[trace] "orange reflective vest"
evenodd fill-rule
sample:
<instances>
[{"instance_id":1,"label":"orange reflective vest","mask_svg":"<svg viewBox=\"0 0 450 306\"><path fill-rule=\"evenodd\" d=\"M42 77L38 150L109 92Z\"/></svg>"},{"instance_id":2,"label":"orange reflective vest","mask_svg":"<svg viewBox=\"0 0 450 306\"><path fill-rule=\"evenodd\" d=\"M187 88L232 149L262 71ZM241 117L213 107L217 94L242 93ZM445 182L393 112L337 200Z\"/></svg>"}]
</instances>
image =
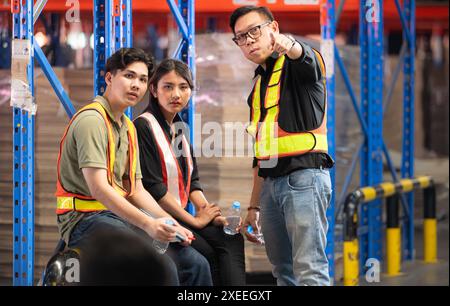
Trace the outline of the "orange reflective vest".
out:
<instances>
[{"instance_id":1,"label":"orange reflective vest","mask_svg":"<svg viewBox=\"0 0 450 306\"><path fill-rule=\"evenodd\" d=\"M63 186L61 182L60 171L60 162L63 145L68 131L74 119L82 112L88 110L94 110L101 114L104 120L107 130L108 145L107 148L107 178L110 185L122 196L126 197L132 194L135 189L135 184L137 160L137 140L135 127L129 118L124 115L125 123L128 127L128 138L129 144L128 148L129 162L129 167L130 190L128 191L118 185L114 180L115 145L113 130L112 124L103 106L98 102L93 102L80 110L73 116L66 129L60 143L60 147L57 164L57 189L55 194L57 198L57 205L56 214L62 214L70 211L89 212L107 210L107 208L101 203L89 196L68 192Z\"/></svg>"},{"instance_id":2,"label":"orange reflective vest","mask_svg":"<svg viewBox=\"0 0 450 306\"><path fill-rule=\"evenodd\" d=\"M161 161L163 181L167 188L169 193L174 196L180 206L185 208L189 199L191 178L193 170L193 160L191 155L189 143L188 142L184 135L182 135L182 141L183 155L186 159L187 168L187 184L185 185L181 169L176 156L173 150L172 145L154 115L148 112L146 112L139 116L146 120L155 139L158 147L159 156Z\"/></svg>"},{"instance_id":3,"label":"orange reflective vest","mask_svg":"<svg viewBox=\"0 0 450 306\"><path fill-rule=\"evenodd\" d=\"M264 160L281 157L300 155L311 152L328 153L326 118L327 109L325 104L325 112L322 122L319 127L313 130L295 133L291 133L283 130L278 124L279 107L281 87L281 77L284 71L285 56L281 56L276 60L268 85L262 106L260 94L261 84L261 77L258 78L253 89L251 112L251 121L246 131L255 138L254 149L255 157L260 160ZM320 53L313 49L320 63L322 71L325 71L324 64ZM266 114L261 123L261 107L266 110ZM326 88L324 75L323 80L324 88Z\"/></svg>"}]
</instances>

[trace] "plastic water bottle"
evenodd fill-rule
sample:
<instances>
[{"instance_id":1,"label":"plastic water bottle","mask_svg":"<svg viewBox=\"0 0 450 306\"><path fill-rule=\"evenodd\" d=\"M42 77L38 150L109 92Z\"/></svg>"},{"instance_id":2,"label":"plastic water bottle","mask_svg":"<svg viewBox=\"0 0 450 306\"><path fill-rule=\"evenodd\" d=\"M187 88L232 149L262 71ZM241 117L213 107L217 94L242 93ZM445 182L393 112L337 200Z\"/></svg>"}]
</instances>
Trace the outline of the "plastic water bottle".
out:
<instances>
[{"instance_id":1,"label":"plastic water bottle","mask_svg":"<svg viewBox=\"0 0 450 306\"><path fill-rule=\"evenodd\" d=\"M238 201L234 201L226 216L226 221L227 219L228 225L224 227L224 232L229 235L234 235L238 233L236 229L238 226L240 222L240 204Z\"/></svg>"},{"instance_id":2,"label":"plastic water bottle","mask_svg":"<svg viewBox=\"0 0 450 306\"><path fill-rule=\"evenodd\" d=\"M166 241L160 241L155 239L153 242L153 246L158 253L163 254L166 252L170 242ZM169 219L165 221L165 224L172 225L174 225L173 221Z\"/></svg>"},{"instance_id":3,"label":"plastic water bottle","mask_svg":"<svg viewBox=\"0 0 450 306\"><path fill-rule=\"evenodd\" d=\"M264 245L265 243L263 235L260 229L259 228L258 234L255 234L252 226L250 225L248 225L247 230L248 233L254 235L255 235L256 238L259 244Z\"/></svg>"}]
</instances>

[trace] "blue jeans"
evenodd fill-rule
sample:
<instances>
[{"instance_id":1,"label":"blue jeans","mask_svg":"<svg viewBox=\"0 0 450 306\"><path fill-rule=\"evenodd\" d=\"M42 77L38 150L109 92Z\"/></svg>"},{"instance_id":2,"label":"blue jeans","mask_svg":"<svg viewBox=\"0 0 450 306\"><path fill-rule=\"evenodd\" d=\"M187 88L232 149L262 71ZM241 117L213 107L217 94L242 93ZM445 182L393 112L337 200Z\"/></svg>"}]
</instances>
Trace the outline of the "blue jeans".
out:
<instances>
[{"instance_id":1,"label":"blue jeans","mask_svg":"<svg viewBox=\"0 0 450 306\"><path fill-rule=\"evenodd\" d=\"M326 211L329 205L331 196L331 183L329 171L324 169L306 169L295 171L285 176L265 179L261 193L261 226L265 241L265 246L268 257L273 267L273 273L278 285L317 285L326 286L330 284L328 260L325 251L328 226Z\"/></svg>"},{"instance_id":2,"label":"blue jeans","mask_svg":"<svg viewBox=\"0 0 450 306\"><path fill-rule=\"evenodd\" d=\"M171 243L167 253L163 255L169 263L168 265L173 279L172 284L175 285L198 286L212 286L212 281L208 260L192 247L186 247L182 246L177 243ZM137 234L145 237L151 245L154 241L149 235L140 229L128 223L108 210L96 213L90 213L83 218L76 226L70 236L69 247L72 248L80 244L84 238L93 233L98 229L112 228L127 231L133 234Z\"/></svg>"}]
</instances>

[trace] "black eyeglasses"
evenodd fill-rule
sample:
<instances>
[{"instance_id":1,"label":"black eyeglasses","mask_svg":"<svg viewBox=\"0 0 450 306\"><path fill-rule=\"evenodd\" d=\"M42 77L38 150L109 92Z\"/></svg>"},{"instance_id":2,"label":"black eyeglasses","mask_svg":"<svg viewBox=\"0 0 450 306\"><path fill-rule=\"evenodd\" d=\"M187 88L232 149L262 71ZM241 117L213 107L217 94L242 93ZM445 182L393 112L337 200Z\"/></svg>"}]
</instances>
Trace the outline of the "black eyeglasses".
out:
<instances>
[{"instance_id":1,"label":"black eyeglasses","mask_svg":"<svg viewBox=\"0 0 450 306\"><path fill-rule=\"evenodd\" d=\"M247 32L239 34L232 38L233 41L239 46L240 46L244 45L247 41L247 36L253 39L257 39L258 38L262 35L261 30L261 28L271 23L272 23L272 21L268 21L264 23L251 28Z\"/></svg>"}]
</instances>

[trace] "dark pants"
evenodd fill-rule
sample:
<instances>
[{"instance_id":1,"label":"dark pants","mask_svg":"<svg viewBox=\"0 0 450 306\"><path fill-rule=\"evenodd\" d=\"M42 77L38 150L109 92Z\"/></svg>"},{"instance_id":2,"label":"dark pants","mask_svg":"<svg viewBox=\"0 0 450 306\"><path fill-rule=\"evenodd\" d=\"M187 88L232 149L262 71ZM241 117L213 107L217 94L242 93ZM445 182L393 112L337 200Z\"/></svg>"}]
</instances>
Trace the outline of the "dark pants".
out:
<instances>
[{"instance_id":1,"label":"dark pants","mask_svg":"<svg viewBox=\"0 0 450 306\"><path fill-rule=\"evenodd\" d=\"M242 234L230 235L225 234L222 226L215 226L210 224L202 229L194 229L180 222L184 226L190 229L194 234L196 239L192 242L192 246L204 256L209 262L211 270L213 282L215 286L242 286L246 284L245 265L244 240Z\"/></svg>"},{"instance_id":2,"label":"dark pants","mask_svg":"<svg viewBox=\"0 0 450 306\"><path fill-rule=\"evenodd\" d=\"M211 273L208 262L201 254L192 247L186 247L182 246L177 243L171 243L169 248L166 254L162 255L168 263L167 265L169 268L172 281L171 285L202 286L208 286L212 285ZM83 238L94 233L96 230L112 228L129 232L131 234L136 234L145 237L148 243L152 244L153 240L150 236L140 229L128 223L109 211L103 211L98 213L90 213L79 222L71 234L69 243L69 247L73 248L82 243Z\"/></svg>"}]
</instances>

